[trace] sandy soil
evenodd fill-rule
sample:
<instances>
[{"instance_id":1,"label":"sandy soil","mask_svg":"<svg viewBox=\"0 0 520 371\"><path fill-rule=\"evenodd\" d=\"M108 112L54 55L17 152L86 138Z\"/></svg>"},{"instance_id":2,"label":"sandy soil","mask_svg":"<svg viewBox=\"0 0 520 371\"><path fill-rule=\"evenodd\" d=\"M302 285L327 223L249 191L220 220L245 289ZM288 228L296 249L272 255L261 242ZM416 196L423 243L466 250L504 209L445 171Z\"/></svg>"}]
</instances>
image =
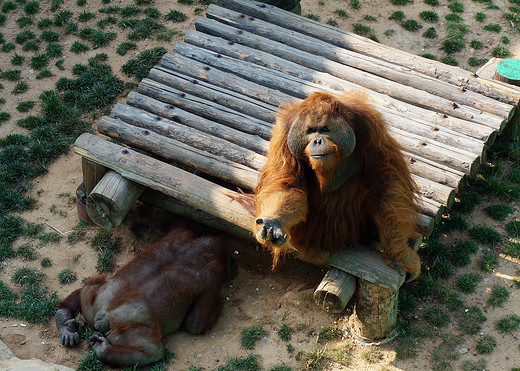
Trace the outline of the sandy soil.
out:
<instances>
[{"instance_id":1,"label":"sandy soil","mask_svg":"<svg viewBox=\"0 0 520 371\"><path fill-rule=\"evenodd\" d=\"M168 370L186 370L192 364L208 370L225 364L228 358L259 354L264 370L284 363L295 370L302 369L304 364L294 357L299 350L311 351L325 346L316 342L320 328L335 326L345 329L351 310L351 305L340 315L328 315L313 303L312 294L325 272L322 268L287 259L274 273L270 269L270 257L252 244L230 237L230 246L240 265L238 276L223 289L225 300L222 316L212 330L202 336L191 336L179 332L166 339L167 346L177 355ZM345 0L325 0L321 6L317 0L302 0L303 13L318 14L324 23L336 9L345 9L349 14L348 19L335 18L339 27L352 31L352 24L363 21L365 15L375 16L380 21L370 24L381 42L416 54L431 53L440 58L445 54L439 48L445 30L443 14L448 13L446 0L436 9L443 20L436 27L440 35L439 39L427 42L421 36L424 29L410 34L388 18L393 11L402 9L408 17L419 20L418 12L433 9L418 1L404 8L373 0L362 1L361 10L351 10ZM84 241L71 245L63 238L61 242L38 247L37 242L30 241L36 248L41 258L33 262L16 259L5 261L0 267L0 280L11 286L11 276L19 267L32 267L40 269L47 275L44 284L62 298L81 286L82 279L95 274L96 252L90 247L90 240L98 231L93 226ZM76 206L72 199L81 180L80 158L71 152L50 165L48 174L35 180L31 194L39 201L36 210L20 214L28 221L45 224L47 232L56 231L66 235L78 224ZM492 334L499 341L496 350L485 358L490 370L506 370L520 366L520 359L518 334L499 334L494 327L495 320L517 311L520 306L519 291L511 287L511 297L504 308L489 308L486 303L491 287L498 283L512 285L512 278L520 267L519 262L501 256L498 271L487 275L475 294L461 296L467 306L476 305L483 309L487 318L481 334ZM11 319L0 318L0 336L18 358L38 358L75 368L89 347L85 341L78 349L66 349L59 344L57 331L52 321L47 325L34 325ZM347 367L330 361L322 366L327 370L426 370L432 367L432 350L440 343L442 333L459 334L455 318L447 329L435 330L435 336L424 340L419 348L419 356L411 360L396 360L395 346L389 343L374 350L355 343L346 330L343 340L326 344L326 350L351 346L352 358ZM62 37L65 54L65 71L58 71L52 64L53 79L35 80L36 72L24 65L22 77L32 88L23 95L2 94L7 103L1 109L12 113L11 121L0 125L0 136L25 131L14 123L25 116L14 109L18 101L37 100L42 91L53 88L58 78L70 73L70 67L100 52L107 53L115 72L119 72L120 66L139 52L132 52L124 57L115 54L115 46L126 38L121 32L110 48L101 48L78 56L67 51L74 38ZM122 238L123 250L117 257L118 265L124 264L164 233L163 227L170 216L162 211L138 205L131 212L124 224L113 231L113 236ZM497 35L482 31L482 25L472 21L475 12L483 6L467 1L463 16L474 33L467 37L468 43L473 37L482 40L486 46L481 52L467 47L455 56L465 68L469 57L490 57L488 49L499 44L500 36L507 35L511 41L509 48L516 56L520 56L520 38L509 29L499 10L487 11L487 23L501 23L505 32ZM240 347L240 334L243 328L260 323L269 334L250 352ZM475 342L481 335L471 336L460 334L464 341L459 349L468 348L458 361L451 362L454 369L459 369L464 360L474 361L480 358L475 349ZM180 9L191 17L177 28L182 31L192 27L194 6L179 5L175 2L158 0L153 3L164 15L171 8ZM494 223L483 213L485 203L468 218L469 224L493 224L505 238L504 223ZM297 329L290 343L296 351L289 354L286 344L280 340L276 332L283 323ZM65 267L71 268L79 279L66 287L58 283L57 274ZM13 18L9 18L2 31L7 40L20 31ZM138 239L130 232L130 226L137 222L147 224L142 239ZM140 50L160 45L170 49L174 46L148 40L138 43ZM458 270L457 274L478 270L476 253L472 266ZM426 299L415 315L422 319L422 312L433 305ZM48 256L53 264L51 268L41 268L39 261ZM2 70L13 69L8 59L1 57L0 64ZM51 17L47 4L42 2L40 17ZM460 233L446 237L448 242L468 238ZM520 205L513 204L515 212L506 222L520 217ZM101 5L101 1L93 1L89 11L95 12ZM5 93L10 91L15 84L3 80ZM72 1L62 7L80 13ZM511 4L503 0L495 3L504 9ZM396 31L390 36L383 35L388 28ZM120 5L133 5L131 1L120 1ZM29 241L16 241L16 247ZM29 58L31 54L16 50ZM374 357L367 357L368 352L374 352ZM29 114L38 114L36 108ZM453 285L452 279L445 285Z\"/></svg>"}]
</instances>

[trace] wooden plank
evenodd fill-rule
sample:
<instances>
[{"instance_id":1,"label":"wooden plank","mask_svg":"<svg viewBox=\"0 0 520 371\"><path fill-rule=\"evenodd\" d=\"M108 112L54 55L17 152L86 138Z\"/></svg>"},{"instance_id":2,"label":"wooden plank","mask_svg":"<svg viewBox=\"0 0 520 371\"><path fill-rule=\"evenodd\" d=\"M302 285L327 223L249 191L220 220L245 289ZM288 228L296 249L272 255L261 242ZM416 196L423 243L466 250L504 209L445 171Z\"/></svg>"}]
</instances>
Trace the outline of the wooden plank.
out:
<instances>
[{"instance_id":1,"label":"wooden plank","mask_svg":"<svg viewBox=\"0 0 520 371\"><path fill-rule=\"evenodd\" d=\"M341 48L353 51L390 62L398 66L402 66L418 72L479 93L498 100L502 102L516 106L520 100L519 89L513 89L497 84L492 81L479 78L471 72L435 61L408 53L373 41L350 32L304 18L269 5L247 0L219 0L219 5L247 15L248 20L253 21L257 18L298 32L307 35L313 36ZM207 9L207 13L211 13L216 6L212 5Z\"/></svg>"},{"instance_id":2,"label":"wooden plank","mask_svg":"<svg viewBox=\"0 0 520 371\"><path fill-rule=\"evenodd\" d=\"M346 88L346 81L327 74L319 73L314 70L263 52L236 44L230 45L223 39L202 34L195 31L189 31L186 36L186 42L204 49L209 50L243 61L247 61L274 70L325 86L340 93ZM484 142L451 130L438 125L434 125L424 120L416 118L412 119L379 105L376 107L385 116L385 120L391 125L400 128L405 128L418 134L458 148L464 149L479 155L483 153ZM374 90L388 95L401 94L408 96L406 90L407 88L383 79L377 80L370 84L370 76L364 76L359 71L353 73L361 76L361 86L350 84L349 89L363 90L372 95ZM437 107L435 100L422 97L416 92L413 103L426 102L428 107L433 109L445 106L450 107L450 112L454 110L459 112L462 108L452 109L449 101L442 99ZM494 123L499 126L505 120L497 118ZM362 89L362 86L372 89ZM467 126L472 125L469 121ZM449 111L440 111L446 113Z\"/></svg>"},{"instance_id":3,"label":"wooden plank","mask_svg":"<svg viewBox=\"0 0 520 371\"><path fill-rule=\"evenodd\" d=\"M169 101L166 103L153 98L158 95L164 100L168 101L168 97L174 94L166 87L153 85L153 91L154 95L145 95L134 92L130 92L127 98L128 105L151 113L160 117L168 119L182 124L200 131L204 133L227 141L260 154L266 155L269 145L269 141L264 139L257 135L247 133L215 122L171 105ZM204 104L198 102L192 106L197 107ZM265 135L270 137L270 131L265 130ZM239 123L245 122L247 125L247 120L243 119ZM222 116L230 116L223 112ZM164 133L168 133L168 126ZM233 123L238 124L237 119Z\"/></svg>"},{"instance_id":4,"label":"wooden plank","mask_svg":"<svg viewBox=\"0 0 520 371\"><path fill-rule=\"evenodd\" d=\"M420 177L416 175L412 174L412 178L416 183L419 187L419 193L424 197L431 199L440 203L444 205L449 208L452 206L455 201L456 191L452 188L425 178Z\"/></svg>"},{"instance_id":5,"label":"wooden plank","mask_svg":"<svg viewBox=\"0 0 520 371\"><path fill-rule=\"evenodd\" d=\"M237 29L216 21L201 17L196 22L196 29L225 40L229 51L235 48L235 52L243 58L240 47L242 45L271 54L321 72L325 72L337 77L377 91L385 88L393 94L398 94L407 101L411 100L424 102L421 97L416 95L417 91L429 93L444 99L439 102L442 108L442 102L456 103L461 106L466 106L485 111L497 116L504 120L508 119L513 106L496 100L470 90L462 90L458 87L426 75L415 73L409 69L361 54L338 48L315 38L296 33L260 20L250 21L246 18L239 18L239 13L219 8L228 14L219 14L219 20L226 17L231 18L228 22L250 31L237 33ZM186 35L185 41L189 43L199 43L199 47L204 41L191 29ZM391 86L400 85L404 90L398 93ZM408 93L408 88L416 88ZM215 52L223 52L212 48Z\"/></svg>"},{"instance_id":6,"label":"wooden plank","mask_svg":"<svg viewBox=\"0 0 520 371\"><path fill-rule=\"evenodd\" d=\"M136 127L121 120L108 117L103 117L98 124L98 129L101 133L109 136L119 141L135 148L143 149L149 153L167 160L181 164L195 171L212 176L231 183L248 190L252 190L255 187L258 180L258 172L255 170L227 159L221 156L209 153L173 139L159 135L149 130ZM103 148L102 144L98 144L101 151Z\"/></svg>"},{"instance_id":7,"label":"wooden plank","mask_svg":"<svg viewBox=\"0 0 520 371\"><path fill-rule=\"evenodd\" d=\"M264 156L219 138L217 138L192 128L161 117L134 107L118 103L111 112L111 116L119 119L138 127L144 128L184 143L209 153L221 156L239 164L249 167L256 170L261 170L264 165L266 160Z\"/></svg>"},{"instance_id":8,"label":"wooden plank","mask_svg":"<svg viewBox=\"0 0 520 371\"><path fill-rule=\"evenodd\" d=\"M398 289L402 283L402 278L400 272L386 265L382 254L374 249L361 245L354 249L346 247L341 250L341 253L331 253L328 263L332 266L347 272L357 277L360 277L368 281L390 289Z\"/></svg>"}]
</instances>

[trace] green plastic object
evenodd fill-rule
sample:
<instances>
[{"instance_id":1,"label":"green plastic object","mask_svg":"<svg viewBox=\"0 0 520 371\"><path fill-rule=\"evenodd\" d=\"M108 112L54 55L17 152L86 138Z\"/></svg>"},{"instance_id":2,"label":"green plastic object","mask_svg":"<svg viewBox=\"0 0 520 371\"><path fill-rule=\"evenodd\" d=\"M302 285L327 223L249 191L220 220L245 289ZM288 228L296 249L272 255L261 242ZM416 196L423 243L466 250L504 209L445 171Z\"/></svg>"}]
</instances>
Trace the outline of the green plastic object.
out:
<instances>
[{"instance_id":1,"label":"green plastic object","mask_svg":"<svg viewBox=\"0 0 520 371\"><path fill-rule=\"evenodd\" d=\"M516 81L520 81L520 59L514 59L506 59L499 63L496 68L497 73L506 79Z\"/></svg>"}]
</instances>

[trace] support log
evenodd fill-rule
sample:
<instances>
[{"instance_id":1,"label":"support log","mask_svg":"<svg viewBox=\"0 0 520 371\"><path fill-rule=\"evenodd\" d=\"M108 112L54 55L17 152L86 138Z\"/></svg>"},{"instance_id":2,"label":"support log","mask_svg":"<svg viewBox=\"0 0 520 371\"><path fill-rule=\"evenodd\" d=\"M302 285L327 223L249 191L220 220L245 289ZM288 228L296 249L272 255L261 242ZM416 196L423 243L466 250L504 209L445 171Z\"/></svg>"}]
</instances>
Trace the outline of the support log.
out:
<instances>
[{"instance_id":1,"label":"support log","mask_svg":"<svg viewBox=\"0 0 520 371\"><path fill-rule=\"evenodd\" d=\"M89 217L99 226L106 229L109 229L120 225L127 213L141 194L145 187L139 184L126 179L114 171L110 170L103 177L88 196L86 206Z\"/></svg>"},{"instance_id":2,"label":"support log","mask_svg":"<svg viewBox=\"0 0 520 371\"><path fill-rule=\"evenodd\" d=\"M356 278L352 275L335 268L329 269L316 289L313 296L316 304L329 313L341 313L353 295L356 287Z\"/></svg>"},{"instance_id":3,"label":"support log","mask_svg":"<svg viewBox=\"0 0 520 371\"><path fill-rule=\"evenodd\" d=\"M353 51L386 61L441 80L457 86L471 90L493 98L508 104L517 105L520 98L520 90L511 88L480 78L468 71L404 52L399 50L373 41L355 34L284 11L273 6L248 0L219 0L219 5L247 15L245 18L253 20L257 18L298 32L303 34L312 36L341 48Z\"/></svg>"},{"instance_id":4,"label":"support log","mask_svg":"<svg viewBox=\"0 0 520 371\"><path fill-rule=\"evenodd\" d=\"M108 170L107 168L91 161L85 158L82 158L82 164L83 182L85 193L87 197L96 185L102 178Z\"/></svg>"},{"instance_id":5,"label":"support log","mask_svg":"<svg viewBox=\"0 0 520 371\"><path fill-rule=\"evenodd\" d=\"M351 334L360 341L369 343L376 342L381 342L392 339L395 335L396 331L398 296L398 289L393 289L374 284L362 279L357 279L356 302L353 314L349 320Z\"/></svg>"}]
</instances>

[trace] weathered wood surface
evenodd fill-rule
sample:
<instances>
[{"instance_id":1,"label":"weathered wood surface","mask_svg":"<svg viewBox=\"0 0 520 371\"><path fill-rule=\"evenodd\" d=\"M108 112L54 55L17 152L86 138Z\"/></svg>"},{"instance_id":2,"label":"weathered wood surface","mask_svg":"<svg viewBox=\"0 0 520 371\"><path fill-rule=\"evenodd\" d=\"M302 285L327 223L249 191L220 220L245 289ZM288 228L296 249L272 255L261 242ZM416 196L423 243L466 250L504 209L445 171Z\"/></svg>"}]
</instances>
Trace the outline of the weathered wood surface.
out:
<instances>
[{"instance_id":1,"label":"weathered wood surface","mask_svg":"<svg viewBox=\"0 0 520 371\"><path fill-rule=\"evenodd\" d=\"M316 289L313 296L316 304L329 313L341 313L353 295L356 287L356 278L352 275L335 268L331 268L327 272Z\"/></svg>"},{"instance_id":2,"label":"weathered wood surface","mask_svg":"<svg viewBox=\"0 0 520 371\"><path fill-rule=\"evenodd\" d=\"M309 70L313 71L312 80L317 83L345 86L347 80L350 86L356 85L357 90L361 86L371 90L403 101L476 122L487 122L491 120L490 124L500 128L503 121L507 119L512 106L482 96L476 93L470 92L471 97L465 99L451 100L458 93L464 95L456 87L445 83L445 87L439 86L437 90L438 95L433 94L424 89L403 85L400 81L396 81L338 63L323 57L319 45L313 54L291 48L282 44L277 45L266 39L259 42L253 41L247 46L225 40L223 35L213 36L191 30L185 36L185 42L228 56L292 74L304 79L309 79L303 74ZM380 71L385 67L375 64L374 70ZM283 30L272 30L272 34L285 33ZM263 45L266 51L258 50L257 45ZM447 91L445 95L439 95L444 87ZM312 44L314 39L304 41ZM255 26L262 21L253 21ZM278 63L283 60L283 65ZM295 66L301 66L300 70Z\"/></svg>"},{"instance_id":3,"label":"weathered wood surface","mask_svg":"<svg viewBox=\"0 0 520 371\"><path fill-rule=\"evenodd\" d=\"M87 158L82 158L82 167L83 183L86 195L90 194L90 193L94 188L99 181L100 181L107 171L107 168L99 165L93 162L86 159Z\"/></svg>"},{"instance_id":4,"label":"weathered wood surface","mask_svg":"<svg viewBox=\"0 0 520 371\"><path fill-rule=\"evenodd\" d=\"M269 5L247 0L219 0L219 5L241 13L243 18L253 21L257 18L309 36L312 36L343 49L352 51L386 61L409 69L411 74L417 72L484 95L508 104L517 105L520 98L520 89L499 84L493 81L480 78L468 71L408 53L373 41L350 32L346 31L301 17Z\"/></svg>"},{"instance_id":5,"label":"weathered wood surface","mask_svg":"<svg viewBox=\"0 0 520 371\"><path fill-rule=\"evenodd\" d=\"M152 131L131 125L119 119L107 117L103 117L98 124L98 129L101 133L109 136L119 141L135 148L144 150L149 153L167 160L189 167L192 171L204 173L234 184L248 190L252 190L256 185L258 178L258 172L251 168L232 161L218 154L212 154L171 138L166 137L159 135Z\"/></svg>"},{"instance_id":6,"label":"weathered wood surface","mask_svg":"<svg viewBox=\"0 0 520 371\"><path fill-rule=\"evenodd\" d=\"M103 177L94 188L87 196L86 208L88 215L94 223L106 229L116 227L121 224L126 215L145 189L143 185L130 181L114 171L110 170Z\"/></svg>"}]
</instances>

